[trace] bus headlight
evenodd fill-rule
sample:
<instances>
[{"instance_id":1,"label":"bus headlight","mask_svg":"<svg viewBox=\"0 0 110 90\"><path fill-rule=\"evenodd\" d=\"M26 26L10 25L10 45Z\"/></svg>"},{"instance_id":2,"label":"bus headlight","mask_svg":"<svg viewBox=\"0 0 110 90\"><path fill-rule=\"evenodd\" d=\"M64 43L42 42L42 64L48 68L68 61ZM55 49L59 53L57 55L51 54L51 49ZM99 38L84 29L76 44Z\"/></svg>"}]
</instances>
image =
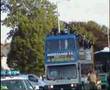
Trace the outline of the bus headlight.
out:
<instances>
[{"instance_id":1,"label":"bus headlight","mask_svg":"<svg viewBox=\"0 0 110 90\"><path fill-rule=\"evenodd\" d=\"M71 84L71 88L72 87L75 85Z\"/></svg>"},{"instance_id":2,"label":"bus headlight","mask_svg":"<svg viewBox=\"0 0 110 90\"><path fill-rule=\"evenodd\" d=\"M77 85L78 84L75 83L71 84L71 87L77 87Z\"/></svg>"},{"instance_id":3,"label":"bus headlight","mask_svg":"<svg viewBox=\"0 0 110 90\"><path fill-rule=\"evenodd\" d=\"M51 85L50 88L53 88L53 85Z\"/></svg>"}]
</instances>

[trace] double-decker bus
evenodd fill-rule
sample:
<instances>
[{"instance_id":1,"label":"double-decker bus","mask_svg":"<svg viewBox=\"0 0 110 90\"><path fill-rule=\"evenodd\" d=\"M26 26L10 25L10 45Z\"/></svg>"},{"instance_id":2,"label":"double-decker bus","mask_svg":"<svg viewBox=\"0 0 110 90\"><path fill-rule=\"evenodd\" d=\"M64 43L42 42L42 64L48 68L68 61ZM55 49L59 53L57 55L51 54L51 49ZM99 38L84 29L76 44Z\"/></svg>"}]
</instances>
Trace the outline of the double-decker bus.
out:
<instances>
[{"instance_id":1,"label":"double-decker bus","mask_svg":"<svg viewBox=\"0 0 110 90\"><path fill-rule=\"evenodd\" d=\"M79 86L80 79L80 75L78 74L80 74L78 65L79 57L79 53L77 41L77 38L75 34L66 34L62 35L60 34L58 35L50 35L46 37L45 46L45 70L46 78L46 82L48 86L48 90L50 88L52 90L70 90L74 88L80 90L82 89L78 89L80 85Z\"/></svg>"}]
</instances>

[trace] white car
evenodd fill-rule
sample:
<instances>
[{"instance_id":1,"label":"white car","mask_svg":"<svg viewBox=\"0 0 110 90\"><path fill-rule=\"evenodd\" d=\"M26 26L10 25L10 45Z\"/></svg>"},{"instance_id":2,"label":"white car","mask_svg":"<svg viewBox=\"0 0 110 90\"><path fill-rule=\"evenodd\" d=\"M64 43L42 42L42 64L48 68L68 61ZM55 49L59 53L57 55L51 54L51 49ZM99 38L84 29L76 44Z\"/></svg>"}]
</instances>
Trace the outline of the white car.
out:
<instances>
[{"instance_id":1,"label":"white car","mask_svg":"<svg viewBox=\"0 0 110 90\"><path fill-rule=\"evenodd\" d=\"M26 79L28 78L21 77L19 75L17 76L5 76L1 77L1 90L39 90L39 87L35 86L37 87L33 87L30 82L30 81Z\"/></svg>"},{"instance_id":2,"label":"white car","mask_svg":"<svg viewBox=\"0 0 110 90\"><path fill-rule=\"evenodd\" d=\"M1 70L1 90L39 90L39 86L35 86L33 87L30 81L25 77L21 77L20 72L15 70Z\"/></svg>"},{"instance_id":3,"label":"white car","mask_svg":"<svg viewBox=\"0 0 110 90\"><path fill-rule=\"evenodd\" d=\"M20 76L27 78L31 83L34 87L37 86L39 86L39 90L44 90L44 89L46 85L45 81L44 81L37 76L33 74L23 74Z\"/></svg>"}]
</instances>

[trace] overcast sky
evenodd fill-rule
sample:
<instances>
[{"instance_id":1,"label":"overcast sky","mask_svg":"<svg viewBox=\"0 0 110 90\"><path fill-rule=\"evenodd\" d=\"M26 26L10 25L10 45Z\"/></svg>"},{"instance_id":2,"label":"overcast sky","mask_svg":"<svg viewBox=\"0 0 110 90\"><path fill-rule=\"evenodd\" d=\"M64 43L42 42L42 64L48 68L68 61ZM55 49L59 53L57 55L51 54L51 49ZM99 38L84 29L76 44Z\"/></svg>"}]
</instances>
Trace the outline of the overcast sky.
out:
<instances>
[{"instance_id":1,"label":"overcast sky","mask_svg":"<svg viewBox=\"0 0 110 90\"><path fill-rule=\"evenodd\" d=\"M90 20L92 20L96 22L101 25L107 25L105 26L109 27L109 0L48 0L51 1L55 3L57 2L58 4L58 8L60 15L60 20L67 21L67 22L72 21L82 21L86 22ZM8 30L7 28L2 26L1 29L1 41L3 44L6 37L6 33L9 32L9 28ZM3 19L5 15L2 14L1 18Z\"/></svg>"},{"instance_id":2,"label":"overcast sky","mask_svg":"<svg viewBox=\"0 0 110 90\"><path fill-rule=\"evenodd\" d=\"M109 0L49 0L55 2L57 1L58 5L58 9L60 13L60 19L66 21L87 21L91 20L95 21L100 24L102 25L103 24L107 26L109 26Z\"/></svg>"}]
</instances>

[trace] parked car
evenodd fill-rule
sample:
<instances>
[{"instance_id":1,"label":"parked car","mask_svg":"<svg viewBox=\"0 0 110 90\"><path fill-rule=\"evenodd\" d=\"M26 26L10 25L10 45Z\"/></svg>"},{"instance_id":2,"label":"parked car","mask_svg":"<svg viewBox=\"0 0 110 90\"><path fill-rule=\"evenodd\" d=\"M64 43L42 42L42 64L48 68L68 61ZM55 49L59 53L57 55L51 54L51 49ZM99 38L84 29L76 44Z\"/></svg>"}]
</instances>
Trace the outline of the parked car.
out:
<instances>
[{"instance_id":1,"label":"parked car","mask_svg":"<svg viewBox=\"0 0 110 90\"><path fill-rule=\"evenodd\" d=\"M1 90L39 90L39 86L35 85L37 86L32 86L31 82L26 78L25 77L21 77L20 74L15 75L15 73L15 71L8 71L4 71L0 73L2 74L3 73L5 75L1 75L1 84ZM14 75L11 74L11 73L12 72L14 73Z\"/></svg>"},{"instance_id":2,"label":"parked car","mask_svg":"<svg viewBox=\"0 0 110 90\"><path fill-rule=\"evenodd\" d=\"M37 86L39 86L39 90L44 90L46 86L46 85L45 81L41 79L37 76L34 74L23 74L20 76L27 78L31 83L34 87Z\"/></svg>"}]
</instances>

